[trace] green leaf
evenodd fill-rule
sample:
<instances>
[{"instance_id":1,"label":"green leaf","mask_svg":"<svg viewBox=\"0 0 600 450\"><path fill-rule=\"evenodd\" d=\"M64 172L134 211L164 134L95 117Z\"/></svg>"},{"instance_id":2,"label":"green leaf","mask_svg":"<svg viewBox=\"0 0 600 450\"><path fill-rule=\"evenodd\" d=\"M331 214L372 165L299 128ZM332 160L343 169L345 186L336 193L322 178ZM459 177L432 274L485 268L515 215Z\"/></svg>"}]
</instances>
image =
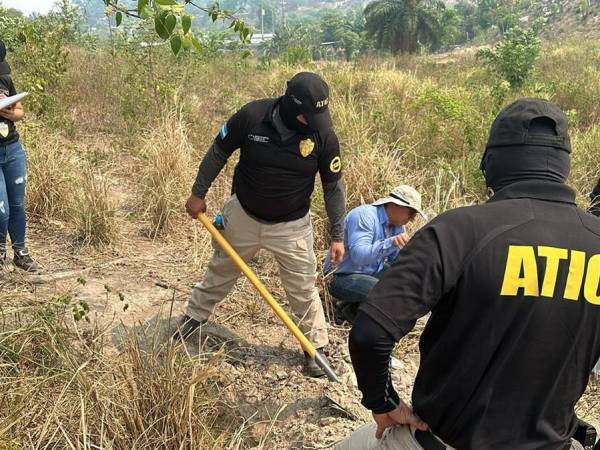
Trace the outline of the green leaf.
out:
<instances>
[{"instance_id":1,"label":"green leaf","mask_svg":"<svg viewBox=\"0 0 600 450\"><path fill-rule=\"evenodd\" d=\"M117 11L115 19L116 19L116 26L119 27L122 21L123 16L121 11Z\"/></svg>"},{"instance_id":2,"label":"green leaf","mask_svg":"<svg viewBox=\"0 0 600 450\"><path fill-rule=\"evenodd\" d=\"M174 55L178 54L181 48L182 44L180 36L176 34L171 37L170 42L171 48Z\"/></svg>"},{"instance_id":3,"label":"green leaf","mask_svg":"<svg viewBox=\"0 0 600 450\"><path fill-rule=\"evenodd\" d=\"M174 0L154 0L154 3L163 6L168 6L177 5L177 2Z\"/></svg>"},{"instance_id":4,"label":"green leaf","mask_svg":"<svg viewBox=\"0 0 600 450\"><path fill-rule=\"evenodd\" d=\"M164 40L168 39L170 35L170 33L167 29L164 21L160 16L155 18L155 30L158 35Z\"/></svg>"},{"instance_id":5,"label":"green leaf","mask_svg":"<svg viewBox=\"0 0 600 450\"><path fill-rule=\"evenodd\" d=\"M166 18L165 22L165 26L169 34L170 35L173 31L176 25L177 21L177 20L175 16L171 14L169 14Z\"/></svg>"},{"instance_id":6,"label":"green leaf","mask_svg":"<svg viewBox=\"0 0 600 450\"><path fill-rule=\"evenodd\" d=\"M138 0L137 7L137 11L139 16L140 15L141 16L144 9L148 4L148 0Z\"/></svg>"},{"instance_id":7,"label":"green leaf","mask_svg":"<svg viewBox=\"0 0 600 450\"><path fill-rule=\"evenodd\" d=\"M196 37L192 35L190 38L192 45L197 49L195 50L201 51L202 49L202 44L198 41Z\"/></svg>"},{"instance_id":8,"label":"green leaf","mask_svg":"<svg viewBox=\"0 0 600 450\"><path fill-rule=\"evenodd\" d=\"M191 48L192 44L192 43L189 37L185 36L184 35L181 39L182 43L182 47L186 50L188 50Z\"/></svg>"},{"instance_id":9,"label":"green leaf","mask_svg":"<svg viewBox=\"0 0 600 450\"><path fill-rule=\"evenodd\" d=\"M141 18L146 19L152 17L154 14L154 12L152 8L147 5L145 6L144 6L142 10L139 14Z\"/></svg>"},{"instance_id":10,"label":"green leaf","mask_svg":"<svg viewBox=\"0 0 600 450\"><path fill-rule=\"evenodd\" d=\"M245 59L252 55L252 51L248 49L245 49L241 56L243 60L244 59Z\"/></svg>"},{"instance_id":11,"label":"green leaf","mask_svg":"<svg viewBox=\"0 0 600 450\"><path fill-rule=\"evenodd\" d=\"M187 34L190 29L192 24L192 20L191 16L187 15L183 15L181 18L182 29L184 34Z\"/></svg>"}]
</instances>

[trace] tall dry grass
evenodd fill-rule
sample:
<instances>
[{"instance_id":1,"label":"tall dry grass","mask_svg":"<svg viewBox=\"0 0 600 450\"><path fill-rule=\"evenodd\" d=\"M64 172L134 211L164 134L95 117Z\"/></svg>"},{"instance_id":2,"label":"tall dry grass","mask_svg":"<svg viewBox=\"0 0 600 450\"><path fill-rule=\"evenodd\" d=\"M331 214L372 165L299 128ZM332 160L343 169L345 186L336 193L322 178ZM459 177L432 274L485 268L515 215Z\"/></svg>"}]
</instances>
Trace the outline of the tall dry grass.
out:
<instances>
[{"instance_id":1,"label":"tall dry grass","mask_svg":"<svg viewBox=\"0 0 600 450\"><path fill-rule=\"evenodd\" d=\"M185 200L190 191L190 182L193 178L197 163L192 161L193 148L190 144L187 135L186 126L177 110L172 110L164 114L156 126L150 128L144 139L140 153L141 163L141 183L140 202L149 223L149 235L154 238L173 230L182 214Z\"/></svg>"},{"instance_id":2,"label":"tall dry grass","mask_svg":"<svg viewBox=\"0 0 600 450\"><path fill-rule=\"evenodd\" d=\"M219 399L217 381L219 355L201 355L193 357L143 331L136 334L130 332L121 336L118 351L108 344L114 337L112 328L99 329L74 323L69 313L75 302L69 293L61 293L51 299L24 301L4 294L1 298L3 320L0 329L0 449L76 449L89 450L101 448L117 450L194 449L213 449L236 448L242 422L230 414L229 407Z\"/></svg>"},{"instance_id":3,"label":"tall dry grass","mask_svg":"<svg viewBox=\"0 0 600 450\"><path fill-rule=\"evenodd\" d=\"M71 219L74 226L77 240L86 245L102 246L114 243L119 235L119 225L116 216L117 212L114 198L110 192L106 174L102 174L90 168L84 168L80 178L80 187L76 194L71 210Z\"/></svg>"}]
</instances>

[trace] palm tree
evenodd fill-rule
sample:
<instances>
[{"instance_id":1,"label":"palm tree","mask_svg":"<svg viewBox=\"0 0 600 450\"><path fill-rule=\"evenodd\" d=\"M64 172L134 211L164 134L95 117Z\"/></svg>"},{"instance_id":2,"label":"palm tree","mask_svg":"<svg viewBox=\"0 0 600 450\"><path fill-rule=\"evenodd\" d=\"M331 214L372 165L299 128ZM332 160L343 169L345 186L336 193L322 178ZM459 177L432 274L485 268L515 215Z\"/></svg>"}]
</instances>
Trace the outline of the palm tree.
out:
<instances>
[{"instance_id":1,"label":"palm tree","mask_svg":"<svg viewBox=\"0 0 600 450\"><path fill-rule=\"evenodd\" d=\"M419 42L435 46L439 43L439 39L442 29L440 22L440 13L446 8L441 0L374 0L365 7L366 30L375 40L376 47L382 49L389 49L393 53L416 53Z\"/></svg>"}]
</instances>

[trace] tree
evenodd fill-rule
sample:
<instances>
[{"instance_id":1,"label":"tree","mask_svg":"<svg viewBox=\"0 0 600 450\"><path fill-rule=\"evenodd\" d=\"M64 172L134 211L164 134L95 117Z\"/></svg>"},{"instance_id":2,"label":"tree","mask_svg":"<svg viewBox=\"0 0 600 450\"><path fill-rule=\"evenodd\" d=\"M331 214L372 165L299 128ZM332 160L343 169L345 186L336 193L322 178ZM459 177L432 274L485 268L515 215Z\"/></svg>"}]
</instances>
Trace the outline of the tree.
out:
<instances>
[{"instance_id":1,"label":"tree","mask_svg":"<svg viewBox=\"0 0 600 450\"><path fill-rule=\"evenodd\" d=\"M375 0L365 7L366 29L370 36L375 38L376 47L382 49L388 49L393 53L413 53L417 51L419 42L426 45L439 45L442 32L442 27L440 21L441 15L445 9L444 2L437 0Z\"/></svg>"},{"instance_id":2,"label":"tree","mask_svg":"<svg viewBox=\"0 0 600 450\"><path fill-rule=\"evenodd\" d=\"M345 14L333 11L327 13L322 16L320 24L321 32L321 43L328 43L336 50L343 50L346 59L350 60L367 46L364 37L364 21L361 15L358 15L351 11Z\"/></svg>"}]
</instances>

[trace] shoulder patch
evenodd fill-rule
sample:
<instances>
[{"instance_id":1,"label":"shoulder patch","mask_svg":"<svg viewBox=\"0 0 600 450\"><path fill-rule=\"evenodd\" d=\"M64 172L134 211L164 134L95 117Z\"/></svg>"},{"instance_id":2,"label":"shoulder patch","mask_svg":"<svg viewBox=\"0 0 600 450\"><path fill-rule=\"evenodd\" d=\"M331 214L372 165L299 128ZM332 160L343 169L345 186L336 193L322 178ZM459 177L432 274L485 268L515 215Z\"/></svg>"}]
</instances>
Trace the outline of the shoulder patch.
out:
<instances>
[{"instance_id":1,"label":"shoulder patch","mask_svg":"<svg viewBox=\"0 0 600 450\"><path fill-rule=\"evenodd\" d=\"M341 171L341 159L338 155L331 160L329 167L331 172L333 173L337 173Z\"/></svg>"},{"instance_id":2,"label":"shoulder patch","mask_svg":"<svg viewBox=\"0 0 600 450\"><path fill-rule=\"evenodd\" d=\"M221 139L225 139L228 133L228 129L227 124L226 122L221 128L219 134Z\"/></svg>"}]
</instances>

